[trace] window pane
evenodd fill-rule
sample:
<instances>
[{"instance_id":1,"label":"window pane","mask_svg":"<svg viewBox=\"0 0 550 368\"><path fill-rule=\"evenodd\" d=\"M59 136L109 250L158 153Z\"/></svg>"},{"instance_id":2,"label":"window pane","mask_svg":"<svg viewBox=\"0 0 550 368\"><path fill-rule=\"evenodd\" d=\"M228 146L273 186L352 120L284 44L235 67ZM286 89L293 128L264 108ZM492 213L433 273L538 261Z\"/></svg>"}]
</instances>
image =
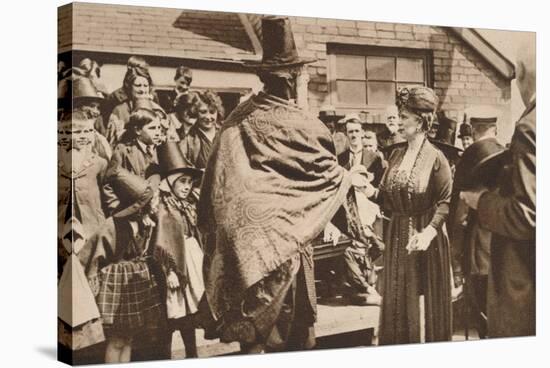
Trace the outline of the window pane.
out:
<instances>
[{"instance_id":1,"label":"window pane","mask_svg":"<svg viewBox=\"0 0 550 368\"><path fill-rule=\"evenodd\" d=\"M338 100L340 102L352 104L357 104L366 105L366 95L365 82L347 81L337 81L336 84Z\"/></svg>"},{"instance_id":2,"label":"window pane","mask_svg":"<svg viewBox=\"0 0 550 368\"><path fill-rule=\"evenodd\" d=\"M425 79L424 74L424 59L402 58L397 58L397 80L402 81L420 82L424 82Z\"/></svg>"},{"instance_id":3,"label":"window pane","mask_svg":"<svg viewBox=\"0 0 550 368\"><path fill-rule=\"evenodd\" d=\"M393 81L395 76L394 74L395 70L395 58L391 57L370 57L370 55L367 59L367 74L369 80L375 79L378 80L382 80Z\"/></svg>"},{"instance_id":4,"label":"window pane","mask_svg":"<svg viewBox=\"0 0 550 368\"><path fill-rule=\"evenodd\" d=\"M336 67L337 79L345 79L364 80L366 79L365 74L365 56L337 55L336 58Z\"/></svg>"},{"instance_id":5,"label":"window pane","mask_svg":"<svg viewBox=\"0 0 550 368\"><path fill-rule=\"evenodd\" d=\"M396 92L396 87L395 83L391 82L367 82L368 98L368 105L382 105L395 104Z\"/></svg>"}]
</instances>

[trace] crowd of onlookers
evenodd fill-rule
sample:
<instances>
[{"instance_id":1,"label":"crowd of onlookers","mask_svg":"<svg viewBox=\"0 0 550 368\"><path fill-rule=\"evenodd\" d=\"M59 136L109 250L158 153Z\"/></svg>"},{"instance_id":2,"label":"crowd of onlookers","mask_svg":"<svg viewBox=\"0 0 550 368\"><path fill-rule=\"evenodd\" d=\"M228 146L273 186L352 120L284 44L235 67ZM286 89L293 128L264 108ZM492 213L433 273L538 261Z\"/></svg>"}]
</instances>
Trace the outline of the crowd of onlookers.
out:
<instances>
[{"instance_id":1,"label":"crowd of onlookers","mask_svg":"<svg viewBox=\"0 0 550 368\"><path fill-rule=\"evenodd\" d=\"M196 92L192 90L192 71L184 66L177 67L174 74L175 87L166 106L160 106L146 60L133 55L128 61L122 87L110 93L106 92L99 77L101 69L97 62L87 58L82 60L77 67L59 71L59 118L58 133L60 182L59 213L60 234L68 231L82 241L72 244L72 252L81 254L79 247L107 228L108 218L125 218L120 214L139 198L139 187L149 183L166 199L183 213L185 233L200 243L194 207L198 198L201 170L206 167L212 146L223 122L225 112L220 97L211 90ZM371 175L371 183L376 191L385 171L391 148L404 140L397 106L389 106L385 112L386 124L373 124L364 122L360 114L337 115L331 107L322 107L319 117L332 132L338 164L349 169L355 165L363 165ZM351 303L380 305L381 300L376 281L381 269L380 252L372 252L384 248L354 241L343 254L345 267L341 276L346 294ZM381 245L384 237L384 216L377 203L369 201L367 210L372 233L370 239L374 244ZM187 353L191 356L196 355L194 337L189 328L182 328ZM324 240L336 242L342 239L339 232L330 223L324 234ZM171 160L175 160L181 166L174 171L180 174L178 178L169 178ZM176 277L164 269L168 287L179 285ZM90 279L90 256L85 250L87 259L80 257ZM113 348L108 351L109 358L125 350ZM463 128L470 125L462 125L460 138L471 136ZM438 133L437 128L428 132L435 140ZM199 268L196 273L199 285L202 276ZM176 228L167 227L163 231L174 233ZM447 130L456 129L456 123L446 126ZM194 174L183 179L182 172ZM93 290L97 299L100 290ZM104 303L98 302L101 313Z\"/></svg>"},{"instance_id":2,"label":"crowd of onlookers","mask_svg":"<svg viewBox=\"0 0 550 368\"><path fill-rule=\"evenodd\" d=\"M58 154L59 186L58 207L60 260L59 264L60 286L65 279L62 274L68 259L77 256L96 303L81 307L96 311L73 333L72 346L94 346L97 341L107 336L105 360L109 362L127 361L131 355L136 359L170 358L169 343L172 330L179 329L185 342L187 356L197 356L193 317L203 292L201 235L197 231L196 207L201 177L224 116L224 109L220 97L212 91L191 92L192 71L183 66L176 69L174 77L175 87L168 106L160 107L147 64L142 58L134 56L129 59L122 87L108 94L100 82L100 68L96 61L84 58L78 66L65 70L61 66L58 75ZM62 334L68 340L72 326L70 318L61 318ZM160 296L167 294L167 302Z\"/></svg>"},{"instance_id":3,"label":"crowd of onlookers","mask_svg":"<svg viewBox=\"0 0 550 368\"><path fill-rule=\"evenodd\" d=\"M122 86L109 94L101 83L101 69L96 61L86 58L73 68L64 69L62 64L58 72L59 94L58 98L59 240L60 259L59 268L60 285L67 281L64 269L69 262L78 263L85 282L78 286L93 296L83 308L89 313L79 322L60 316L60 335L67 337L67 345L89 348L106 339L105 362L169 358L172 331L179 330L184 341L187 356L197 356L195 330L198 326L196 316L204 289L202 277L203 240L197 226L197 204L200 197L201 179L226 116L220 95L210 90L197 92L192 88L193 74L189 68L180 65L174 72L174 88L167 102L161 107L146 60L133 55L128 61ZM361 164L366 169L369 184L363 188L357 202L368 245L354 239L342 255L344 266L341 278L345 295L351 303L362 305L381 305L384 292L379 276L385 277L383 268L384 240L388 238L388 219L393 213L397 219L403 209L396 206L382 210L380 191L385 190L386 198L406 183L401 176L406 165L410 176L417 168L402 148L413 144L415 135L426 137L441 153L427 170L431 186L448 163L452 175L444 181L450 183L460 162L463 150L482 140L496 140L498 118L485 112L473 113L459 126L442 111L429 117L429 124L409 133L407 110L418 112L418 121L424 120L422 100L416 106L408 95L401 106L387 106L384 124L367 123L363 114L338 115L335 109L327 106L321 109L318 117L329 128L334 144L333 150L339 165L349 170ZM463 270L463 257L470 257L461 245L471 240L458 237L468 219L468 207L457 208L459 191L437 202L439 193L430 193L437 206L452 206L446 221L452 247L453 286L459 287L469 269ZM485 299L488 270L485 263L476 270L476 276L480 276L478 304L480 315L486 315ZM338 244L343 234L330 222L323 233L323 241ZM425 93L434 110L438 100L432 90L412 89L412 93ZM482 336L487 332L481 320L477 326ZM480 240L488 254L490 239ZM455 146L456 130L463 149ZM399 171L394 171L398 154L403 154L398 163ZM417 155L428 149L422 146L413 154ZM495 152L504 148L495 143Z\"/></svg>"}]
</instances>

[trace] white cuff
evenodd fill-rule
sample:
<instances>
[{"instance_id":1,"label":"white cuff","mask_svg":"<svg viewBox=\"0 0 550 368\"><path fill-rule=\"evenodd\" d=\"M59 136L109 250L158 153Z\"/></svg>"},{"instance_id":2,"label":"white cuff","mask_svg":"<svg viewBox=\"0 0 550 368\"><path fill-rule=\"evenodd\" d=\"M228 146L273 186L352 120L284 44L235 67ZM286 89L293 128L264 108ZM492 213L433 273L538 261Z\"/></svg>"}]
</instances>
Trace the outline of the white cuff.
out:
<instances>
[{"instance_id":1,"label":"white cuff","mask_svg":"<svg viewBox=\"0 0 550 368\"><path fill-rule=\"evenodd\" d=\"M423 230L423 234L424 233L432 239L437 235L437 231L433 226L429 225Z\"/></svg>"}]
</instances>

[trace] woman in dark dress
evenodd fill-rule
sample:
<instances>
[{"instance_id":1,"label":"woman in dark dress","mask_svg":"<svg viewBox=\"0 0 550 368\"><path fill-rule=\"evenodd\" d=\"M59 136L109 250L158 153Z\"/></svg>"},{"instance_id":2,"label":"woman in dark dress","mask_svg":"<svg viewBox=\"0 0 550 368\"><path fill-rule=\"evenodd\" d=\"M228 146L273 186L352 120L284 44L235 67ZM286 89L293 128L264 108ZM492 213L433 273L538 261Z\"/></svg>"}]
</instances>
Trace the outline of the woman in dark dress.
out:
<instances>
[{"instance_id":1,"label":"woman in dark dress","mask_svg":"<svg viewBox=\"0 0 550 368\"><path fill-rule=\"evenodd\" d=\"M386 251L385 256L384 294L381 313L380 344L397 344L430 341L449 341L451 337L451 291L449 247L448 238L444 224L447 218L451 193L452 179L449 163L443 154L428 141L426 134L433 122L438 100L433 90L426 87L417 87L409 89L405 88L399 92L398 102L403 134L407 141L399 144L390 155L386 172L380 190L384 208L392 214L388 229L385 234Z\"/></svg>"}]
</instances>

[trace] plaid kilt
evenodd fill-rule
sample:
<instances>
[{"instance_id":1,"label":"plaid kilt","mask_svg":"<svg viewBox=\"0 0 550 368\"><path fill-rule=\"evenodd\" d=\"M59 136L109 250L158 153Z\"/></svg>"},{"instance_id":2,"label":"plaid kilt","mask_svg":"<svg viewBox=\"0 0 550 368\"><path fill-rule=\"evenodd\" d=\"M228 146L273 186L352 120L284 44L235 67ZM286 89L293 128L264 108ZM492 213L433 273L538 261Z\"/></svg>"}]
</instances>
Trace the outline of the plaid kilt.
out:
<instances>
[{"instance_id":1,"label":"plaid kilt","mask_svg":"<svg viewBox=\"0 0 550 368\"><path fill-rule=\"evenodd\" d=\"M118 335L131 336L145 329L154 329L160 326L162 314L162 302L158 285L144 258L128 261L123 261L106 266L100 271L100 287L97 299L97 303L107 332Z\"/></svg>"}]
</instances>

